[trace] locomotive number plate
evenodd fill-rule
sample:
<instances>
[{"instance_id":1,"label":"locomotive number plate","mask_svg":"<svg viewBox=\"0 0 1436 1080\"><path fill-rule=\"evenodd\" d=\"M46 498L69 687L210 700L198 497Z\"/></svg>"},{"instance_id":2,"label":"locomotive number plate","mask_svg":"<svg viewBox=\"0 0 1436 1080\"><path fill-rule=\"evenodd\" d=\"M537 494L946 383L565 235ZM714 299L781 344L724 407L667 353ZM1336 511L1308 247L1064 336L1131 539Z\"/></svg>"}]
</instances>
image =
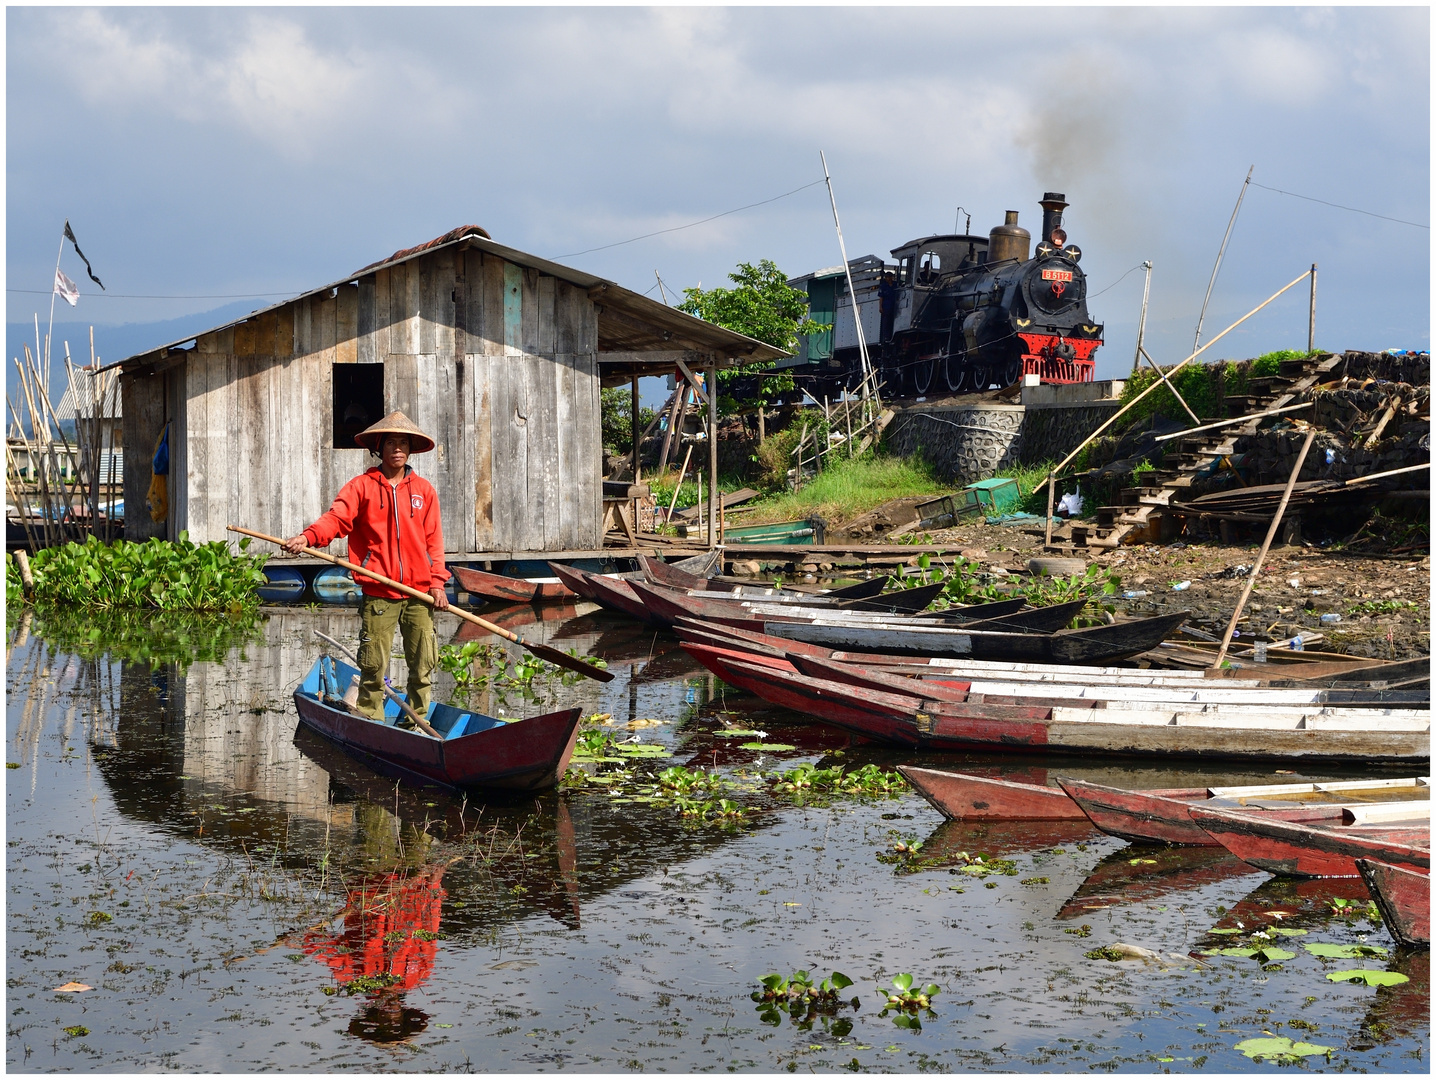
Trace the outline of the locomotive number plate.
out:
<instances>
[{"instance_id":1,"label":"locomotive number plate","mask_svg":"<svg viewBox=\"0 0 1436 1080\"><path fill-rule=\"evenodd\" d=\"M1073 279L1073 272L1068 270L1052 269L1043 269L1041 273L1042 280L1048 281L1071 282Z\"/></svg>"}]
</instances>

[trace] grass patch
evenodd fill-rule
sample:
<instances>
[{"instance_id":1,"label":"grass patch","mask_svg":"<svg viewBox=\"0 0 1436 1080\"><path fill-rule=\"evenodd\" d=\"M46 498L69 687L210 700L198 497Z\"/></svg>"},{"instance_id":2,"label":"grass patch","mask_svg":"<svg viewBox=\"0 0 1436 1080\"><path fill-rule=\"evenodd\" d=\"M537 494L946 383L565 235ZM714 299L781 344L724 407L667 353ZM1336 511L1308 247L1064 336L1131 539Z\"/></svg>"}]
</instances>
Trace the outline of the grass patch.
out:
<instances>
[{"instance_id":1,"label":"grass patch","mask_svg":"<svg viewBox=\"0 0 1436 1080\"><path fill-rule=\"evenodd\" d=\"M797 492L787 492L766 498L754 504L756 509L741 515L741 524L755 524L820 516L832 524L846 520L894 499L912 496L945 494L952 487L936 479L927 463L917 458L906 459L882 456L869 456L848 460L834 455L826 469L809 481ZM730 516L729 523L737 523L740 519Z\"/></svg>"}]
</instances>

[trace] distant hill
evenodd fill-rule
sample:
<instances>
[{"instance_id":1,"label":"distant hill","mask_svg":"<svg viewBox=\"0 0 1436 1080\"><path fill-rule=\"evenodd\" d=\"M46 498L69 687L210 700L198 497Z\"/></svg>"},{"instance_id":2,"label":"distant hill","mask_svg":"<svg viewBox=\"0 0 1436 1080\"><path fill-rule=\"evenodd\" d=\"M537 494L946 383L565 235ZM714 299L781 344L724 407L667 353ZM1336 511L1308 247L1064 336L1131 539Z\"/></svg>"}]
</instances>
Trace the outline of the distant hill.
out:
<instances>
[{"instance_id":1,"label":"distant hill","mask_svg":"<svg viewBox=\"0 0 1436 1080\"><path fill-rule=\"evenodd\" d=\"M209 311L167 320L107 326L95 324L95 350L102 364L108 364L230 321L269 305L272 301L254 299L236 301ZM52 351L51 400L57 403L67 385L63 362L65 340L69 342L72 359L78 364L89 363L89 322L57 322L54 326ZM35 346L34 324L9 322L6 327L6 344L7 386L11 383L14 371L12 359L23 355L23 348L27 343L33 353ZM43 335L47 325L42 321L40 330Z\"/></svg>"}]
</instances>

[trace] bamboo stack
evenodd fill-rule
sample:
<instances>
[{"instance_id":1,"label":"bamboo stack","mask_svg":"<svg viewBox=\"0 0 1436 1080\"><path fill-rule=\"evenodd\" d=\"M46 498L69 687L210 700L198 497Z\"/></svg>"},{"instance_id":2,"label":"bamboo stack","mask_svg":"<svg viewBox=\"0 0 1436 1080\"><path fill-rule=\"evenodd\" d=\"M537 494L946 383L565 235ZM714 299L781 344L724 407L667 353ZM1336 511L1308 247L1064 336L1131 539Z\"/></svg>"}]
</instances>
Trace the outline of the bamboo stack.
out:
<instances>
[{"instance_id":1,"label":"bamboo stack","mask_svg":"<svg viewBox=\"0 0 1436 1080\"><path fill-rule=\"evenodd\" d=\"M81 539L90 532L108 541L117 530L114 522L115 460L113 435L106 436L103 419L115 413L119 395L118 373L75 368L65 347L70 396L75 403L75 446L62 427L41 372L49 365L24 347L24 358L13 358L17 374L14 398L7 392L9 419L6 441L6 495L25 534L25 543L31 550ZM108 462L109 477L101 476L103 462ZM100 513L103 498L107 511L102 519Z\"/></svg>"}]
</instances>

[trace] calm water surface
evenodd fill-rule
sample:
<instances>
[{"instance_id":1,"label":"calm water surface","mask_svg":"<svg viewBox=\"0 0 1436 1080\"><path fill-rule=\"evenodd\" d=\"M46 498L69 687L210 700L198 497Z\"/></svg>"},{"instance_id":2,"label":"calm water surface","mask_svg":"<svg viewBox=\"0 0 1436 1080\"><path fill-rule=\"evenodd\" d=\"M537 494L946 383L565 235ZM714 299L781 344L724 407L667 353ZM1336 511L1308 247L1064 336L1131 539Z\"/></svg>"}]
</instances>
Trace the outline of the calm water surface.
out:
<instances>
[{"instance_id":1,"label":"calm water surface","mask_svg":"<svg viewBox=\"0 0 1436 1080\"><path fill-rule=\"evenodd\" d=\"M912 758L871 749L717 684L662 634L580 607L522 628L534 638L606 657L618 679L549 690L672 752L639 766L698 765L753 784L744 825L691 824L673 810L587 786L505 806L480 805L382 777L297 728L291 692L314 658L313 628L352 640L358 618L343 609L272 611L253 634L217 645L224 659L147 665L106 640L81 645L28 616L9 616L7 686L7 1067L14 1071L482 1070L535 1071L1276 1071L1234 1049L1244 1040L1272 1035L1331 1048L1298 1068L1429 1072L1429 956L1399 951L1380 924L1334 909L1366 909L1360 881L1283 882L1208 849L1137 848L1077 826L962 827L947 823L917 796L805 806L770 794L755 774L806 762L894 765ZM1204 771L1100 762L945 757L946 763L1040 782L1052 769L1129 786L1300 779L1257 769ZM854 979L837 1011L765 1023L750 996L762 975L802 970ZM876 990L903 972L942 988L918 1029L896 1026ZM1193 957L1235 943L1256 927L1280 927L1287 959ZM1404 973L1410 981L1383 989L1327 980L1327 973L1357 967ZM714 732L735 726L759 729L790 750L750 751ZM1313 942L1375 946L1375 956L1324 961L1302 947ZM1120 942L1158 953L1157 961L1089 959L1084 952ZM962 870L975 853L1012 860L1014 873L978 877ZM510 717L540 709L513 698L486 704ZM57 994L70 981L92 989Z\"/></svg>"}]
</instances>

